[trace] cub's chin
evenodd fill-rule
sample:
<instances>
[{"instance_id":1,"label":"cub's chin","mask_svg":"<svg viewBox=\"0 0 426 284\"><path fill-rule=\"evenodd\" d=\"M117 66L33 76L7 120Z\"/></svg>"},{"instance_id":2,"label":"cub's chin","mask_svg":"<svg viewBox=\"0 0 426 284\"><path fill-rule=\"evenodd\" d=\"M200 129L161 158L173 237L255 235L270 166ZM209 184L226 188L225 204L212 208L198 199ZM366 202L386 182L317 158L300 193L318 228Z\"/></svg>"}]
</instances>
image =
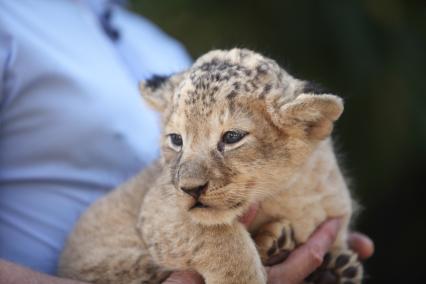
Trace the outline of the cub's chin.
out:
<instances>
[{"instance_id":1,"label":"cub's chin","mask_svg":"<svg viewBox=\"0 0 426 284\"><path fill-rule=\"evenodd\" d=\"M238 208L226 209L210 207L206 206L207 207L197 207L191 208L187 211L192 221L199 224L207 226L217 225L230 224L234 222L238 217L243 215L244 209L242 206Z\"/></svg>"}]
</instances>

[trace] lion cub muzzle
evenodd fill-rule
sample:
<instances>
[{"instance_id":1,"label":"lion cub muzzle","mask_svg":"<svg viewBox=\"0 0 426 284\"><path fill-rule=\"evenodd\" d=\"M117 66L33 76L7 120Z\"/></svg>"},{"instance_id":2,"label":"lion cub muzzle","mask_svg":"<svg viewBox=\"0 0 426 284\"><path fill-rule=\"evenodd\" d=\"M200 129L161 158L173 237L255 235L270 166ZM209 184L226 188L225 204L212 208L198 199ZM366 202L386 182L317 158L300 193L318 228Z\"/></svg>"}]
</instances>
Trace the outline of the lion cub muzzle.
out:
<instances>
[{"instance_id":1,"label":"lion cub muzzle","mask_svg":"<svg viewBox=\"0 0 426 284\"><path fill-rule=\"evenodd\" d=\"M208 188L209 181L207 169L203 162L195 160L184 161L179 167L178 173L178 179L177 188L181 190L190 196L194 199L194 205L189 209L196 208L204 208L209 207L198 200L204 194L205 194Z\"/></svg>"}]
</instances>

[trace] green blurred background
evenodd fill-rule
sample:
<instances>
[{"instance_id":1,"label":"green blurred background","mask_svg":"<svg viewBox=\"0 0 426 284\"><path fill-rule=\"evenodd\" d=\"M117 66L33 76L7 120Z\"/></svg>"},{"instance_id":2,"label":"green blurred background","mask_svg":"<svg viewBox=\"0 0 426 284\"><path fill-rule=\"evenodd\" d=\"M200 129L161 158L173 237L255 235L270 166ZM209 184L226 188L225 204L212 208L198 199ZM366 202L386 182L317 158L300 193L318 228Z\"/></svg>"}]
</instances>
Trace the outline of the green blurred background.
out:
<instances>
[{"instance_id":1,"label":"green blurred background","mask_svg":"<svg viewBox=\"0 0 426 284\"><path fill-rule=\"evenodd\" d=\"M336 141L342 157L342 164L351 178L354 193L364 208L357 220L356 228L374 238L377 253L365 264L368 275L367 283L421 283L424 276L424 261L422 257L426 251L426 220L425 187L426 171L426 1L392 0L349 1L341 0L316 1L230 0L203 1L187 0L161 1L130 1L131 8L158 24L162 29L182 42L194 58L214 48L248 47L275 59L297 77L318 82L345 98L345 112L336 129Z\"/></svg>"}]
</instances>

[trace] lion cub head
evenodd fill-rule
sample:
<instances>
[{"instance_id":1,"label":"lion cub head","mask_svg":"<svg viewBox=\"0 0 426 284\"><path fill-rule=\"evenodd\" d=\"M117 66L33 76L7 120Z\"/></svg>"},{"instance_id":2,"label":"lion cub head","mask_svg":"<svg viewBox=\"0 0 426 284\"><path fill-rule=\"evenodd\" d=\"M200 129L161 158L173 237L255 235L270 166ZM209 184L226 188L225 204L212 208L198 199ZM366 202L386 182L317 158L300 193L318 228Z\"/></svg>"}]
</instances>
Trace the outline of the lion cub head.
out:
<instances>
[{"instance_id":1,"label":"lion cub head","mask_svg":"<svg viewBox=\"0 0 426 284\"><path fill-rule=\"evenodd\" d=\"M176 206L183 206L194 221L204 224L219 224L232 222L239 215L252 203L274 195L278 191L283 190L301 165L306 161L319 142L327 138L332 130L334 121L341 115L343 108L342 100L334 95L318 93L308 82L293 78L274 61L249 50L241 49L212 51L199 58L189 70L168 78L158 77L142 82L140 86L141 92L148 103L163 114L164 134L162 141L162 155L165 166L169 169L171 180L181 203Z\"/></svg>"}]
</instances>

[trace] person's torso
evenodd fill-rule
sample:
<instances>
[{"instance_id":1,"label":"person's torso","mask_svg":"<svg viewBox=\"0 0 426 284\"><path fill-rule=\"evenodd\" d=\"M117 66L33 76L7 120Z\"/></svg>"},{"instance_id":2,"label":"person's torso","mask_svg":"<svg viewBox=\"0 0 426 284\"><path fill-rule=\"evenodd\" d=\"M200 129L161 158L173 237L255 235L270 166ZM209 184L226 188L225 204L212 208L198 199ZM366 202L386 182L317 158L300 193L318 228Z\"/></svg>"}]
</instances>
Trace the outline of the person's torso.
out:
<instances>
[{"instance_id":1,"label":"person's torso","mask_svg":"<svg viewBox=\"0 0 426 284\"><path fill-rule=\"evenodd\" d=\"M167 74L184 68L189 62L184 53L175 43L156 31L154 27L121 9L116 9L116 27L123 30L118 43L113 43L103 31L95 14L81 1L63 1L11 1L0 3L0 46L4 65L2 91L0 99L0 256L23 263L41 271L54 272L58 254L71 227L82 211L95 199L136 173L157 156L159 139L158 117L145 105L138 92L136 80L153 73ZM171 53L161 57L161 53L175 50L175 62ZM142 37L136 40L131 37L138 31ZM159 58L151 63L143 58Z\"/></svg>"}]
</instances>

